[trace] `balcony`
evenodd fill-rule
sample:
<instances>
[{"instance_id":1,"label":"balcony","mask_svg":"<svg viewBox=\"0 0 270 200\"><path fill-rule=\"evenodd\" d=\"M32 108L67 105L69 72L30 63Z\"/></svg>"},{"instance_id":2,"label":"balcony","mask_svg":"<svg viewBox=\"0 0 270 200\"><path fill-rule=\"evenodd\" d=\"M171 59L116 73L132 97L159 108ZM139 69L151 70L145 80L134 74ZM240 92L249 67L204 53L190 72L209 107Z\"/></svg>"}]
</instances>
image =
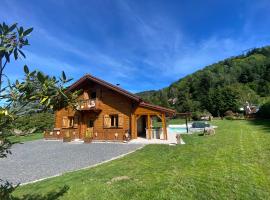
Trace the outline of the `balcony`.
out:
<instances>
[{"instance_id":1,"label":"balcony","mask_svg":"<svg viewBox=\"0 0 270 200\"><path fill-rule=\"evenodd\" d=\"M83 111L84 110L100 110L99 103L100 102L96 99L88 99L84 100L78 100L77 107L76 106L77 110Z\"/></svg>"}]
</instances>

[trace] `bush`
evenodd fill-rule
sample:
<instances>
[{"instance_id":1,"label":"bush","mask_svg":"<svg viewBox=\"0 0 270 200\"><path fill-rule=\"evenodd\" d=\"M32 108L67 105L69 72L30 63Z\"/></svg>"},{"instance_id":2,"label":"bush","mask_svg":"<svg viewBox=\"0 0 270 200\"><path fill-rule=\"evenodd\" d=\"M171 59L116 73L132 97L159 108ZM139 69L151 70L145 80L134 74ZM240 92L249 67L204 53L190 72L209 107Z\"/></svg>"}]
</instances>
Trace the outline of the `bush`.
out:
<instances>
[{"instance_id":1,"label":"bush","mask_svg":"<svg viewBox=\"0 0 270 200\"><path fill-rule=\"evenodd\" d=\"M233 111L229 110L225 112L224 115L224 116L228 116L233 117L235 114Z\"/></svg>"},{"instance_id":2,"label":"bush","mask_svg":"<svg viewBox=\"0 0 270 200\"><path fill-rule=\"evenodd\" d=\"M54 114L52 113L48 113L48 112L46 113L38 113L30 114L22 116L15 120L14 124L12 125L12 129L17 131L17 132L21 131L22 132L27 132L25 131L31 132L33 129L35 133L40 132L42 132L47 129L52 129L54 125Z\"/></svg>"},{"instance_id":3,"label":"bush","mask_svg":"<svg viewBox=\"0 0 270 200\"><path fill-rule=\"evenodd\" d=\"M262 105L257 113L257 116L261 118L270 119L270 101Z\"/></svg>"},{"instance_id":4,"label":"bush","mask_svg":"<svg viewBox=\"0 0 270 200\"><path fill-rule=\"evenodd\" d=\"M192 118L195 122L196 121L200 120L201 114L198 112L193 112L192 114Z\"/></svg>"},{"instance_id":5,"label":"bush","mask_svg":"<svg viewBox=\"0 0 270 200\"><path fill-rule=\"evenodd\" d=\"M233 116L225 116L224 118L227 120L234 120L236 118Z\"/></svg>"}]
</instances>

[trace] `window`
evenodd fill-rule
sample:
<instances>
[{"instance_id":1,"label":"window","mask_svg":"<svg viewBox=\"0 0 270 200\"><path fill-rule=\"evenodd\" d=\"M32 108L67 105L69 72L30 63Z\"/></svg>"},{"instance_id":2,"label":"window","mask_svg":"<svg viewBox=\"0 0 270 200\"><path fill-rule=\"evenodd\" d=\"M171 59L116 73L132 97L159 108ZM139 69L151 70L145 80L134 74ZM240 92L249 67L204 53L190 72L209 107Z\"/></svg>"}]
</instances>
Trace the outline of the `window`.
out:
<instances>
[{"instance_id":1,"label":"window","mask_svg":"<svg viewBox=\"0 0 270 200\"><path fill-rule=\"evenodd\" d=\"M108 115L106 114L103 116L104 120L104 126L102 127L107 128L123 128L124 123L124 119L123 114L112 114Z\"/></svg>"},{"instance_id":2,"label":"window","mask_svg":"<svg viewBox=\"0 0 270 200\"><path fill-rule=\"evenodd\" d=\"M118 115L110 115L111 123L111 127L118 127Z\"/></svg>"},{"instance_id":3,"label":"window","mask_svg":"<svg viewBox=\"0 0 270 200\"><path fill-rule=\"evenodd\" d=\"M94 121L93 120L89 120L88 123L88 128L90 128L94 127Z\"/></svg>"},{"instance_id":4,"label":"window","mask_svg":"<svg viewBox=\"0 0 270 200\"><path fill-rule=\"evenodd\" d=\"M74 117L68 117L64 116L63 119L62 123L62 127L67 128L75 126L74 125Z\"/></svg>"},{"instance_id":5,"label":"window","mask_svg":"<svg viewBox=\"0 0 270 200\"><path fill-rule=\"evenodd\" d=\"M73 127L74 123L74 117L68 117L69 125L69 127Z\"/></svg>"},{"instance_id":6,"label":"window","mask_svg":"<svg viewBox=\"0 0 270 200\"><path fill-rule=\"evenodd\" d=\"M91 99L95 99L96 97L96 92L91 92Z\"/></svg>"}]
</instances>

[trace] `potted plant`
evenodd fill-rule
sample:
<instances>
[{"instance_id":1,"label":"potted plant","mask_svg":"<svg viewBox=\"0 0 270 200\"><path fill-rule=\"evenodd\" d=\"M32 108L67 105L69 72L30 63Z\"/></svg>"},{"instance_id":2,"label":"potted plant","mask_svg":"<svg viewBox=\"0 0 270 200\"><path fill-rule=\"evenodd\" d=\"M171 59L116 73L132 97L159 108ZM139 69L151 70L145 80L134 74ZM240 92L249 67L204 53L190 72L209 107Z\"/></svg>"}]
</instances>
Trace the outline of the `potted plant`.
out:
<instances>
[{"instance_id":1,"label":"potted plant","mask_svg":"<svg viewBox=\"0 0 270 200\"><path fill-rule=\"evenodd\" d=\"M90 130L86 130L85 137L84 138L84 142L87 143L91 143L93 138L93 132Z\"/></svg>"},{"instance_id":2,"label":"potted plant","mask_svg":"<svg viewBox=\"0 0 270 200\"><path fill-rule=\"evenodd\" d=\"M63 142L71 142L71 137L69 131L65 131L64 137L63 138Z\"/></svg>"}]
</instances>

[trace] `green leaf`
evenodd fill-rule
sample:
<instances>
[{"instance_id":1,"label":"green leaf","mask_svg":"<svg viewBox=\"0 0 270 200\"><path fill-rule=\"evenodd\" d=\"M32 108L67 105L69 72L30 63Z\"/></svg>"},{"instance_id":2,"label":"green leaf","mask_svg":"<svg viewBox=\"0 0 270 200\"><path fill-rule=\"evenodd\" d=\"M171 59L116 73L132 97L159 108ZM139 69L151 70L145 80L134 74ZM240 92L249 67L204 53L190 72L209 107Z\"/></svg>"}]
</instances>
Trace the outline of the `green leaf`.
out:
<instances>
[{"instance_id":1,"label":"green leaf","mask_svg":"<svg viewBox=\"0 0 270 200\"><path fill-rule=\"evenodd\" d=\"M17 23L13 24L13 25L9 27L9 32L11 32L17 27Z\"/></svg>"},{"instance_id":2,"label":"green leaf","mask_svg":"<svg viewBox=\"0 0 270 200\"><path fill-rule=\"evenodd\" d=\"M25 66L24 64L24 72L27 74L29 74L29 69L26 64Z\"/></svg>"},{"instance_id":3,"label":"green leaf","mask_svg":"<svg viewBox=\"0 0 270 200\"><path fill-rule=\"evenodd\" d=\"M0 49L0 51L5 51L7 49L5 47L1 46Z\"/></svg>"},{"instance_id":4,"label":"green leaf","mask_svg":"<svg viewBox=\"0 0 270 200\"><path fill-rule=\"evenodd\" d=\"M44 75L40 72L38 72L37 75L38 80L42 83L44 83L45 79Z\"/></svg>"},{"instance_id":5,"label":"green leaf","mask_svg":"<svg viewBox=\"0 0 270 200\"><path fill-rule=\"evenodd\" d=\"M33 76L36 74L36 70L35 70L28 75Z\"/></svg>"},{"instance_id":6,"label":"green leaf","mask_svg":"<svg viewBox=\"0 0 270 200\"><path fill-rule=\"evenodd\" d=\"M48 98L48 97L44 97L40 102L42 105Z\"/></svg>"},{"instance_id":7,"label":"green leaf","mask_svg":"<svg viewBox=\"0 0 270 200\"><path fill-rule=\"evenodd\" d=\"M23 36L23 27L20 27L18 31L19 35L19 36Z\"/></svg>"},{"instance_id":8,"label":"green leaf","mask_svg":"<svg viewBox=\"0 0 270 200\"><path fill-rule=\"evenodd\" d=\"M25 39L24 44L25 45L29 45L28 39Z\"/></svg>"},{"instance_id":9,"label":"green leaf","mask_svg":"<svg viewBox=\"0 0 270 200\"><path fill-rule=\"evenodd\" d=\"M19 49L18 48L19 53L25 58L26 58L25 54Z\"/></svg>"},{"instance_id":10,"label":"green leaf","mask_svg":"<svg viewBox=\"0 0 270 200\"><path fill-rule=\"evenodd\" d=\"M9 53L5 52L4 55L8 63L10 62L10 57Z\"/></svg>"},{"instance_id":11,"label":"green leaf","mask_svg":"<svg viewBox=\"0 0 270 200\"><path fill-rule=\"evenodd\" d=\"M62 71L62 79L65 83L66 79L66 76L64 71Z\"/></svg>"},{"instance_id":12,"label":"green leaf","mask_svg":"<svg viewBox=\"0 0 270 200\"><path fill-rule=\"evenodd\" d=\"M2 27L3 25L3 32L7 32L8 31L8 27L3 21Z\"/></svg>"},{"instance_id":13,"label":"green leaf","mask_svg":"<svg viewBox=\"0 0 270 200\"><path fill-rule=\"evenodd\" d=\"M24 31L23 35L26 36L30 34L33 30L33 28L31 28L27 29L26 31Z\"/></svg>"},{"instance_id":14,"label":"green leaf","mask_svg":"<svg viewBox=\"0 0 270 200\"><path fill-rule=\"evenodd\" d=\"M67 83L73 80L73 78L70 78L66 80Z\"/></svg>"},{"instance_id":15,"label":"green leaf","mask_svg":"<svg viewBox=\"0 0 270 200\"><path fill-rule=\"evenodd\" d=\"M14 53L14 59L17 60L18 58L18 50L19 49L15 48Z\"/></svg>"}]
</instances>

